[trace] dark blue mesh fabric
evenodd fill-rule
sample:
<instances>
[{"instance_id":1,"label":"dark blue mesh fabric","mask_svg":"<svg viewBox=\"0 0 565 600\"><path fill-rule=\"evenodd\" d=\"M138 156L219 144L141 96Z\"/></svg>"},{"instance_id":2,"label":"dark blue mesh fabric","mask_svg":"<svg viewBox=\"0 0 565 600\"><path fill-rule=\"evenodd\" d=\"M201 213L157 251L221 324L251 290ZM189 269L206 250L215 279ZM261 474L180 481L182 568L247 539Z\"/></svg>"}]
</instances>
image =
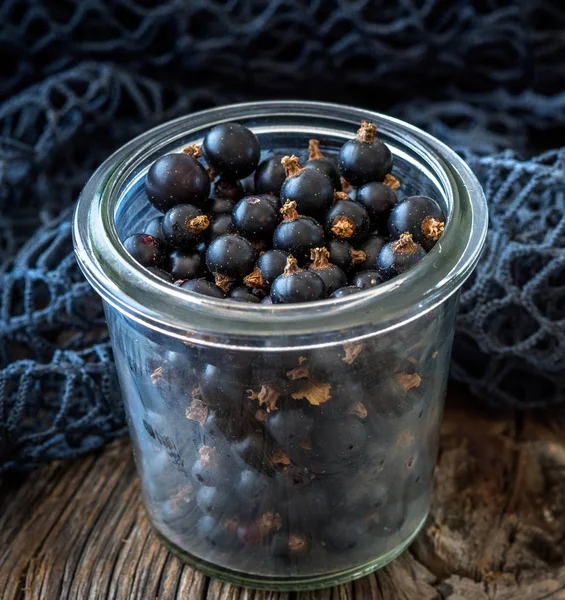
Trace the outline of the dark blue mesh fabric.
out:
<instances>
[{"instance_id":1,"label":"dark blue mesh fabric","mask_svg":"<svg viewBox=\"0 0 565 600\"><path fill-rule=\"evenodd\" d=\"M71 207L82 185L99 162L129 137L171 117L210 106L242 100L293 97L343 102L392 113L430 131L462 152L485 185L492 216L487 249L478 270L463 294L454 354L453 377L468 384L480 400L494 406L522 407L553 404L565 400L565 150L549 150L565 143L565 7L551 0L524 0L510 3L502 0L402 0L396 3L371 0L271 0L195 0L190 2L138 0L12 0L0 5L0 473L87 451L124 432L124 422L100 302L83 279L73 258L70 230Z\"/></svg>"}]
</instances>

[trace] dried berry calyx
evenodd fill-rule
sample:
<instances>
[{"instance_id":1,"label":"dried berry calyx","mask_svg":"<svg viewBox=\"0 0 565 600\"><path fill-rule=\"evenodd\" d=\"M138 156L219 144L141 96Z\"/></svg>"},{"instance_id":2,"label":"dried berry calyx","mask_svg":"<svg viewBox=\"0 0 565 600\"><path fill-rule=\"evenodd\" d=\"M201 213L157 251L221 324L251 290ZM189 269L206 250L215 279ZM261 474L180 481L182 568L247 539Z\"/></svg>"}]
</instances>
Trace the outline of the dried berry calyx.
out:
<instances>
[{"instance_id":1,"label":"dried berry calyx","mask_svg":"<svg viewBox=\"0 0 565 600\"><path fill-rule=\"evenodd\" d=\"M163 371L163 367L161 366L162 367L157 367L152 373L150 377L153 384L157 384L162 378Z\"/></svg>"},{"instance_id":2,"label":"dried berry calyx","mask_svg":"<svg viewBox=\"0 0 565 600\"><path fill-rule=\"evenodd\" d=\"M342 358L342 361L348 364L352 364L362 351L365 347L363 343L359 342L358 343L352 342L354 343L347 343L343 346L345 354Z\"/></svg>"},{"instance_id":3,"label":"dried berry calyx","mask_svg":"<svg viewBox=\"0 0 565 600\"><path fill-rule=\"evenodd\" d=\"M264 279L258 267L255 267L253 271L243 279L243 284L250 288L263 288L265 284Z\"/></svg>"},{"instance_id":4,"label":"dried berry calyx","mask_svg":"<svg viewBox=\"0 0 565 600\"><path fill-rule=\"evenodd\" d=\"M196 144L191 144L184 148L182 152L185 154L194 158L198 158L201 157L202 153L201 151L201 147Z\"/></svg>"},{"instance_id":5,"label":"dried berry calyx","mask_svg":"<svg viewBox=\"0 0 565 600\"><path fill-rule=\"evenodd\" d=\"M316 270L321 270L326 269L330 266L329 259L330 254L328 250L324 247L321 247L312 249L310 257L312 262L309 268Z\"/></svg>"},{"instance_id":6,"label":"dried berry calyx","mask_svg":"<svg viewBox=\"0 0 565 600\"><path fill-rule=\"evenodd\" d=\"M265 406L268 413L277 409L276 403L281 395L272 385L267 383L268 384L262 384L258 393L249 388L247 391L249 399L254 400L258 400L260 406Z\"/></svg>"},{"instance_id":7,"label":"dried berry calyx","mask_svg":"<svg viewBox=\"0 0 565 600\"><path fill-rule=\"evenodd\" d=\"M213 273L216 286L223 290L226 294L229 291L235 280L233 278L217 273Z\"/></svg>"},{"instance_id":8,"label":"dried berry calyx","mask_svg":"<svg viewBox=\"0 0 565 600\"><path fill-rule=\"evenodd\" d=\"M421 383L421 379L420 375L416 374L401 373L396 375L395 379L399 386L406 392L413 388L419 387Z\"/></svg>"},{"instance_id":9,"label":"dried berry calyx","mask_svg":"<svg viewBox=\"0 0 565 600\"><path fill-rule=\"evenodd\" d=\"M293 155L289 156L285 156L281 159L281 163L285 170L285 174L287 178L295 176L304 170L303 169L300 164L297 156Z\"/></svg>"},{"instance_id":10,"label":"dried berry calyx","mask_svg":"<svg viewBox=\"0 0 565 600\"><path fill-rule=\"evenodd\" d=\"M309 403L316 406L324 403L331 399L331 385L326 383L321 383L308 379L303 384L297 392L291 394L293 399L307 399Z\"/></svg>"},{"instance_id":11,"label":"dried berry calyx","mask_svg":"<svg viewBox=\"0 0 565 600\"><path fill-rule=\"evenodd\" d=\"M208 416L209 410L207 406L200 400L196 398L194 398L191 403L191 404L186 410L185 415L187 419L197 422L202 426L204 425Z\"/></svg>"},{"instance_id":12,"label":"dried berry calyx","mask_svg":"<svg viewBox=\"0 0 565 600\"><path fill-rule=\"evenodd\" d=\"M355 225L351 219L345 216L339 216L334 219L331 230L336 236L343 239L347 239L353 236L355 231Z\"/></svg>"},{"instance_id":13,"label":"dried berry calyx","mask_svg":"<svg viewBox=\"0 0 565 600\"><path fill-rule=\"evenodd\" d=\"M320 144L319 140L315 139L310 139L308 146L308 160L317 160L325 157L320 150Z\"/></svg>"},{"instance_id":14,"label":"dried berry calyx","mask_svg":"<svg viewBox=\"0 0 565 600\"><path fill-rule=\"evenodd\" d=\"M357 131L357 135L356 139L361 142L370 143L374 142L376 138L376 131L377 129L375 124L366 120L362 120L360 129Z\"/></svg>"},{"instance_id":15,"label":"dried berry calyx","mask_svg":"<svg viewBox=\"0 0 565 600\"><path fill-rule=\"evenodd\" d=\"M187 218L185 222L185 226L187 231L192 234L198 234L207 229L210 224L209 218L205 215L200 215L195 217Z\"/></svg>"},{"instance_id":16,"label":"dried berry calyx","mask_svg":"<svg viewBox=\"0 0 565 600\"><path fill-rule=\"evenodd\" d=\"M284 270L282 275L286 277L304 271L298 265L296 260L293 256L289 256Z\"/></svg>"},{"instance_id":17,"label":"dried berry calyx","mask_svg":"<svg viewBox=\"0 0 565 600\"><path fill-rule=\"evenodd\" d=\"M283 216L283 221L287 222L289 221L293 221L299 218L300 216L296 208L296 202L292 201L287 201L280 210L280 212Z\"/></svg>"},{"instance_id":18,"label":"dried berry calyx","mask_svg":"<svg viewBox=\"0 0 565 600\"><path fill-rule=\"evenodd\" d=\"M394 191L398 189L400 186L400 181L390 174L387 174L384 179L383 184L390 188L390 189Z\"/></svg>"},{"instance_id":19,"label":"dried berry calyx","mask_svg":"<svg viewBox=\"0 0 565 600\"><path fill-rule=\"evenodd\" d=\"M203 466L209 467L215 464L216 458L216 448L209 446L202 446L199 451L200 460Z\"/></svg>"},{"instance_id":20,"label":"dried berry calyx","mask_svg":"<svg viewBox=\"0 0 565 600\"><path fill-rule=\"evenodd\" d=\"M428 239L436 241L440 238L444 230L445 223L433 217L427 216L423 220L421 229L424 236Z\"/></svg>"},{"instance_id":21,"label":"dried berry calyx","mask_svg":"<svg viewBox=\"0 0 565 600\"><path fill-rule=\"evenodd\" d=\"M342 189L342 191L346 193L351 191L353 188L351 184L342 176L340 178Z\"/></svg>"},{"instance_id":22,"label":"dried berry calyx","mask_svg":"<svg viewBox=\"0 0 565 600\"><path fill-rule=\"evenodd\" d=\"M352 261L354 265L359 264L360 264L366 261L366 253L360 250L358 250L350 249L350 254Z\"/></svg>"},{"instance_id":23,"label":"dried berry calyx","mask_svg":"<svg viewBox=\"0 0 565 600\"><path fill-rule=\"evenodd\" d=\"M401 234L399 239L391 244L393 250L401 254L412 254L416 252L418 247L414 241L411 234L407 232Z\"/></svg>"},{"instance_id":24,"label":"dried berry calyx","mask_svg":"<svg viewBox=\"0 0 565 600\"><path fill-rule=\"evenodd\" d=\"M333 201L334 203L338 202L341 200L348 200L350 199L348 195L348 194L343 191L336 191L334 192Z\"/></svg>"}]
</instances>

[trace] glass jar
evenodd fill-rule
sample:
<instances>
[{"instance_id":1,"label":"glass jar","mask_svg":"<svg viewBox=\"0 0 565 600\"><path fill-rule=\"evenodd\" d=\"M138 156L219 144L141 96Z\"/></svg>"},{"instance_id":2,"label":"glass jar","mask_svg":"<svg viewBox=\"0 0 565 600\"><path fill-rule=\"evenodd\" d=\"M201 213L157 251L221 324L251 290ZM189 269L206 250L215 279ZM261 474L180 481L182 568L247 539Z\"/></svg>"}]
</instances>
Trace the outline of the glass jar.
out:
<instances>
[{"instance_id":1,"label":"glass jar","mask_svg":"<svg viewBox=\"0 0 565 600\"><path fill-rule=\"evenodd\" d=\"M256 588L291 590L324 587L354 579L386 564L410 544L428 513L459 290L477 262L486 236L487 214L484 196L474 175L453 151L423 132L400 121L361 109L324 103L287 101L242 104L200 112L159 126L123 146L97 170L81 194L74 221L75 253L88 280L103 298L147 512L162 541L183 560L214 577ZM212 299L173 286L148 273L128 255L120 241L157 214L143 195L143 178L150 164L160 156L201 141L207 130L220 122L239 121L253 129L264 151L289 155L307 147L309 138L321 139L323 153L334 156L344 141L352 137L362 119L371 119L394 154L393 174L402 182L402 193L430 195L441 203L448 217L444 234L428 256L410 271L386 283L352 296L300 305L259 305Z\"/></svg>"}]
</instances>

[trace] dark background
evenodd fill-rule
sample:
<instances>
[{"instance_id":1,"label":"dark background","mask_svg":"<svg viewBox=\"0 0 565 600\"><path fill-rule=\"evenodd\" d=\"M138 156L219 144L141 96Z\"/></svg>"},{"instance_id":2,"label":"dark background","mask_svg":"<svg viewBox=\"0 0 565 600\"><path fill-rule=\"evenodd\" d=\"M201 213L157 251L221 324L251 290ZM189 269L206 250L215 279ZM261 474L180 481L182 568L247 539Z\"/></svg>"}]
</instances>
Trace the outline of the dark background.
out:
<instances>
[{"instance_id":1,"label":"dark background","mask_svg":"<svg viewBox=\"0 0 565 600\"><path fill-rule=\"evenodd\" d=\"M70 231L71 206L90 173L111 151L136 134L174 116L217 105L252 99L297 98L343 102L391 113L424 128L461 151L484 183L491 210L491 229L484 260L464 294L455 347L453 376L467 384L480 401L496 406L523 407L561 402L565 397L565 157L559 147L565 145L565 5L551 0L410 0L226 1L70 0L0 1L0 470L35 466L43 461L88 450L124 432L123 415L115 389L112 360L99 301L80 275L72 254Z\"/></svg>"}]
</instances>

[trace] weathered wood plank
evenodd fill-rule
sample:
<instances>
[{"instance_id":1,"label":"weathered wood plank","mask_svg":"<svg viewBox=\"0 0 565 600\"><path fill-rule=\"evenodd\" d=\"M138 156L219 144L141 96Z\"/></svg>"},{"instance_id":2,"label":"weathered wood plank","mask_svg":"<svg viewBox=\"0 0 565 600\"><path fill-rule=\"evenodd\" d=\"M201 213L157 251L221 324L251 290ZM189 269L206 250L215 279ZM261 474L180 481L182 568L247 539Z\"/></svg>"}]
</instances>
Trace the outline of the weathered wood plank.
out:
<instances>
[{"instance_id":1,"label":"weathered wood plank","mask_svg":"<svg viewBox=\"0 0 565 600\"><path fill-rule=\"evenodd\" d=\"M24 478L13 477L2 482L0 490L0 597L6 600L189 600L565 600L565 409L517 416L511 413L495 414L481 410L469 402L451 402L446 410L436 481L435 498L428 524L409 551L382 570L353 583L318 592L286 593L258 592L211 580L179 562L154 537L141 504L138 483L127 440L114 442L103 451L78 460L54 463Z\"/></svg>"}]
</instances>

